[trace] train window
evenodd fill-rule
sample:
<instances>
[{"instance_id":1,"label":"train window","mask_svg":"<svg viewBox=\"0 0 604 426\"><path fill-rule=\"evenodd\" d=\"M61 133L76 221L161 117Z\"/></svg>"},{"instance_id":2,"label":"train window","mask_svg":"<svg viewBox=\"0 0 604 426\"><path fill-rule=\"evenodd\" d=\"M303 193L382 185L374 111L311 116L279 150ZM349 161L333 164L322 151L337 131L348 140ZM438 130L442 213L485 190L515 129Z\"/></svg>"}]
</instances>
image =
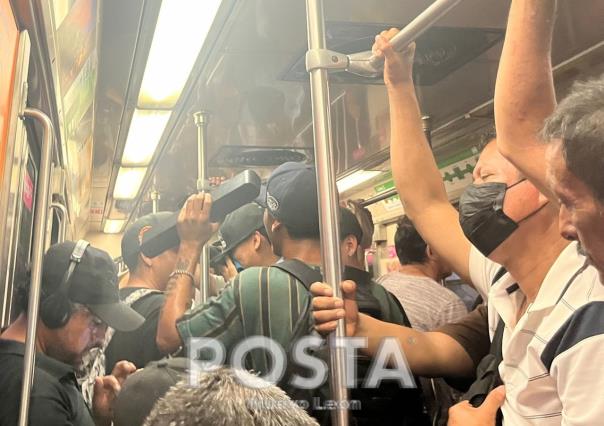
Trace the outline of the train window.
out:
<instances>
[{"instance_id":1,"label":"train window","mask_svg":"<svg viewBox=\"0 0 604 426\"><path fill-rule=\"evenodd\" d=\"M19 196L19 215L16 232L17 238L17 245L15 255L13 260L14 264L12 279L13 287L12 291L14 295L16 289L14 286L20 285L28 279L28 270L31 259L32 242L33 234L33 220L35 209L35 198L37 183L38 172L33 157L29 153L26 167L23 172L21 188ZM11 321L18 317L19 313L9 307L10 317Z\"/></svg>"}]
</instances>

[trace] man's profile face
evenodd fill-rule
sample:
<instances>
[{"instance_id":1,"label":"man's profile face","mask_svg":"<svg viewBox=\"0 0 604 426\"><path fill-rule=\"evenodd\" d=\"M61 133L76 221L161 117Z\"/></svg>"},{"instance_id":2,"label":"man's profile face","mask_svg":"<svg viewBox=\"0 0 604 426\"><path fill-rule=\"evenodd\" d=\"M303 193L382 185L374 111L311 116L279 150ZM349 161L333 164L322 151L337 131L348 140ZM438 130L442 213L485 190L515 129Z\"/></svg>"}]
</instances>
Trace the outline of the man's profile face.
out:
<instances>
[{"instance_id":1,"label":"man's profile face","mask_svg":"<svg viewBox=\"0 0 604 426\"><path fill-rule=\"evenodd\" d=\"M567 169L562 149L562 141L558 140L551 143L548 148L546 159L548 185L550 189L557 198L560 206L559 215L559 229L562 236L569 240L578 240L589 260L600 272L600 279L604 284L604 206L594 195L587 185Z\"/></svg>"},{"instance_id":2,"label":"man's profile face","mask_svg":"<svg viewBox=\"0 0 604 426\"><path fill-rule=\"evenodd\" d=\"M248 237L233 249L232 256L235 260L240 263L243 268L248 268L252 266L263 266L260 261L258 253L254 246L254 237L256 234L256 230L253 234Z\"/></svg>"},{"instance_id":3,"label":"man's profile face","mask_svg":"<svg viewBox=\"0 0 604 426\"><path fill-rule=\"evenodd\" d=\"M86 308L77 306L66 325L58 329L50 330L51 337L48 343L46 354L51 357L77 368L81 365L83 357L92 349L102 347L107 329L107 325Z\"/></svg>"},{"instance_id":4,"label":"man's profile face","mask_svg":"<svg viewBox=\"0 0 604 426\"><path fill-rule=\"evenodd\" d=\"M154 274L163 287L164 288L166 287L169 279L170 274L174 271L176 264L178 256L178 247L166 250L157 256L152 259L152 269Z\"/></svg>"}]
</instances>

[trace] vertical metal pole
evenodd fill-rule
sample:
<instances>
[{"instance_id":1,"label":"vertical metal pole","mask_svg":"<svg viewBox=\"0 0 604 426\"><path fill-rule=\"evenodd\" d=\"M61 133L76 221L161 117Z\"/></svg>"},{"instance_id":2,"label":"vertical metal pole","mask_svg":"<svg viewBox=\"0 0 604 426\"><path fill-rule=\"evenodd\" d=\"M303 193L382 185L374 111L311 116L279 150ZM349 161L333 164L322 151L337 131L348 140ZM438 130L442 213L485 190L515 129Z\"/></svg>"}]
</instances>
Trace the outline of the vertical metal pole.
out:
<instances>
[{"instance_id":1,"label":"vertical metal pole","mask_svg":"<svg viewBox=\"0 0 604 426\"><path fill-rule=\"evenodd\" d=\"M209 120L209 113L202 111L194 113L194 118L198 133L198 170L197 191L206 191L207 171L207 127ZM203 248L200 258L200 296L197 302L203 304L209 298L210 292L209 259L209 247L206 243Z\"/></svg>"},{"instance_id":2,"label":"vertical metal pole","mask_svg":"<svg viewBox=\"0 0 604 426\"><path fill-rule=\"evenodd\" d=\"M153 179L153 183L151 191L152 209L152 213L157 213L159 208L159 203L160 195L158 190L157 189L157 183L156 176L154 176Z\"/></svg>"},{"instance_id":3,"label":"vertical metal pole","mask_svg":"<svg viewBox=\"0 0 604 426\"><path fill-rule=\"evenodd\" d=\"M338 206L335 174L332 165L333 154L332 150L330 106L328 76L326 69L317 68L310 70L310 77L315 153L319 202L321 242L324 277L334 290L334 294L341 297L340 287L341 275L338 216L339 210ZM345 378L345 354L343 349L336 346L336 340L345 336L344 320L338 322L337 330L329 336L330 352L330 382L332 397L337 403L337 407L343 407L348 395ZM307 0L307 16L308 46L310 50L326 48L323 10L322 0ZM332 411L332 424L339 426L348 426L348 410L340 408Z\"/></svg>"},{"instance_id":4,"label":"vertical metal pole","mask_svg":"<svg viewBox=\"0 0 604 426\"><path fill-rule=\"evenodd\" d=\"M25 346L23 377L19 421L19 426L24 426L28 425L29 404L34 375L36 330L37 326L44 248L45 229L49 210L49 199L52 153L54 142L54 131L52 123L49 117L41 111L31 108L26 108L23 113L24 117L37 119L42 125L44 130L41 151L40 169L36 197L36 208L34 220L31 277L29 292L27 332Z\"/></svg>"}]
</instances>

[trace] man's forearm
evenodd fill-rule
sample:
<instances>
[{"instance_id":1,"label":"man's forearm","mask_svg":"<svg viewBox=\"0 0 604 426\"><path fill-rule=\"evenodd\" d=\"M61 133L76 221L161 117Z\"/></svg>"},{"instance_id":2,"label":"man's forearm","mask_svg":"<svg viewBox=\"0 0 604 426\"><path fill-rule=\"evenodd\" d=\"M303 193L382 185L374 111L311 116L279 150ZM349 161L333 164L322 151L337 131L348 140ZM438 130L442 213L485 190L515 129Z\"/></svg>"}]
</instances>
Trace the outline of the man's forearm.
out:
<instances>
[{"instance_id":1,"label":"man's forearm","mask_svg":"<svg viewBox=\"0 0 604 426\"><path fill-rule=\"evenodd\" d=\"M497 77L495 96L495 118L498 137L498 149L543 191L545 187L545 176L543 161L535 161L537 156L543 156L544 152L538 136L545 120L554 110L556 103L551 63L551 50L556 4L556 0L512 0L505 40Z\"/></svg>"},{"instance_id":2,"label":"man's forearm","mask_svg":"<svg viewBox=\"0 0 604 426\"><path fill-rule=\"evenodd\" d=\"M421 116L413 84L411 82L388 89L389 95L391 127L391 137L390 150L393 175L397 190L405 207L406 213L412 218L427 206L436 201L448 202L447 195L439 172L429 145L424 134L421 123Z\"/></svg>"},{"instance_id":3,"label":"man's forearm","mask_svg":"<svg viewBox=\"0 0 604 426\"><path fill-rule=\"evenodd\" d=\"M176 274L171 277L167 285L166 292L166 299L160 316L156 338L157 347L165 354L173 353L181 344L181 339L176 327L176 323L190 307L194 296L194 282L191 277L194 273L200 256L200 249L196 246L181 245L179 249L175 270L188 272L191 276L187 274Z\"/></svg>"},{"instance_id":4,"label":"man's forearm","mask_svg":"<svg viewBox=\"0 0 604 426\"><path fill-rule=\"evenodd\" d=\"M360 314L355 337L365 337L368 341L368 346L363 352L367 355L373 357L377 354L382 340L387 337L393 337L397 339L404 353L410 368L413 374L431 377L439 377L443 376L454 377L467 377L473 373L473 364L470 357L456 340L443 333L433 332L423 332L407 327L380 321L364 314Z\"/></svg>"}]
</instances>

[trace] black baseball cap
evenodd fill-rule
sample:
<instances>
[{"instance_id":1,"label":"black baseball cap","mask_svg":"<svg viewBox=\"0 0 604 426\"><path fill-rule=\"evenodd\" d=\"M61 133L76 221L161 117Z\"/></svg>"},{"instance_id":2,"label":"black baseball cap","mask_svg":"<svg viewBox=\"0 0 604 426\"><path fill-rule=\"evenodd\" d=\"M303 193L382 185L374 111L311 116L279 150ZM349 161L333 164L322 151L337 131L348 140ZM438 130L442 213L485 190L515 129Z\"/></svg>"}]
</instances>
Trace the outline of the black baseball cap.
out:
<instances>
[{"instance_id":1,"label":"black baseball cap","mask_svg":"<svg viewBox=\"0 0 604 426\"><path fill-rule=\"evenodd\" d=\"M117 282L117 270L113 261L107 252L88 245L81 260L76 266L70 278L67 296L71 301L84 305L109 326L119 331L133 331L142 325L144 321L143 317L126 304L120 301ZM42 290L45 298L57 291L70 265L71 256L76 246L76 242L66 241L50 247L44 257L42 279Z\"/></svg>"},{"instance_id":2,"label":"black baseball cap","mask_svg":"<svg viewBox=\"0 0 604 426\"><path fill-rule=\"evenodd\" d=\"M314 166L296 162L286 162L275 169L268 179L266 186L266 196L264 200L258 200L260 204L268 210L269 214L287 226L298 229L315 230L319 234L319 215L317 191L316 174Z\"/></svg>"},{"instance_id":3,"label":"black baseball cap","mask_svg":"<svg viewBox=\"0 0 604 426\"><path fill-rule=\"evenodd\" d=\"M138 257L141 252L141 243L139 237L141 230L148 227L151 228L160 224L172 217L173 213L171 212L159 212L146 215L140 218L127 228L122 237L121 244L122 259L131 271L135 270L138 263ZM170 248L171 247L167 247L166 250Z\"/></svg>"},{"instance_id":4,"label":"black baseball cap","mask_svg":"<svg viewBox=\"0 0 604 426\"><path fill-rule=\"evenodd\" d=\"M254 202L245 205L227 215L224 220L219 229L219 236L222 248L222 252L216 257L212 257L212 262L219 260L229 253L245 240L252 235L255 231L264 229L263 218L264 208Z\"/></svg>"},{"instance_id":5,"label":"black baseball cap","mask_svg":"<svg viewBox=\"0 0 604 426\"><path fill-rule=\"evenodd\" d=\"M340 207L340 236L342 240L351 235L355 236L359 245L362 241L363 235L363 231L360 224L358 220L354 214L350 209L344 207Z\"/></svg>"},{"instance_id":6,"label":"black baseball cap","mask_svg":"<svg viewBox=\"0 0 604 426\"><path fill-rule=\"evenodd\" d=\"M135 372L126 379L114 403L114 417L113 422L114 426L141 426L152 410L156 402L165 395L171 387L186 378L189 360L185 358L170 358L151 362L142 369Z\"/></svg>"}]
</instances>

